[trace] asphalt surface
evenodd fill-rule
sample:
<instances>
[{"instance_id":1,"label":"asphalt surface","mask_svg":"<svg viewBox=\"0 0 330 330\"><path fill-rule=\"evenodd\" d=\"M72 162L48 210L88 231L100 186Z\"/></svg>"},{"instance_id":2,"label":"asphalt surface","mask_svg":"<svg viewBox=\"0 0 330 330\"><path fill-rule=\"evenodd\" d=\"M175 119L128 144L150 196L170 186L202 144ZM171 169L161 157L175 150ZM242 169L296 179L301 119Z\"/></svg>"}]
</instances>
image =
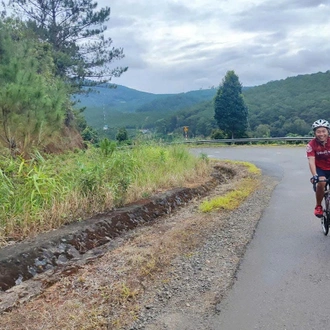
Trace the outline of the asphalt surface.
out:
<instances>
[{"instance_id":1,"label":"asphalt surface","mask_svg":"<svg viewBox=\"0 0 330 330\"><path fill-rule=\"evenodd\" d=\"M245 147L200 148L191 150L195 154L203 153L213 158L249 161L261 168L264 174L275 177L280 180L272 195L271 200L260 221L254 237L247 250L237 275L237 280L227 296L220 305L220 313L212 317L209 327L215 330L282 330L286 329L317 330L330 329L330 237L324 235L321 228L320 220L313 215L315 199L309 179L311 175L309 171L304 147Z\"/></svg>"}]
</instances>

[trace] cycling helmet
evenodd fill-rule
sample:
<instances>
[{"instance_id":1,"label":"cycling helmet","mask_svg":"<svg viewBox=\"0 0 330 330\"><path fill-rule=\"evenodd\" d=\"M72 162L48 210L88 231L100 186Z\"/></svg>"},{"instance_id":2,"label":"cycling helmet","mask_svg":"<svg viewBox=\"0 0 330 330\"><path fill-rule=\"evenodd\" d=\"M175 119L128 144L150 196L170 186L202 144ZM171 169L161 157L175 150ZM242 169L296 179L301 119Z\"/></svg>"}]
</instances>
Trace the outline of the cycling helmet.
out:
<instances>
[{"instance_id":1,"label":"cycling helmet","mask_svg":"<svg viewBox=\"0 0 330 330\"><path fill-rule=\"evenodd\" d=\"M328 129L328 130L330 129L330 125L329 122L323 119L320 119L316 121L312 124L312 128L315 132L315 128L316 129L320 127L324 127Z\"/></svg>"}]
</instances>

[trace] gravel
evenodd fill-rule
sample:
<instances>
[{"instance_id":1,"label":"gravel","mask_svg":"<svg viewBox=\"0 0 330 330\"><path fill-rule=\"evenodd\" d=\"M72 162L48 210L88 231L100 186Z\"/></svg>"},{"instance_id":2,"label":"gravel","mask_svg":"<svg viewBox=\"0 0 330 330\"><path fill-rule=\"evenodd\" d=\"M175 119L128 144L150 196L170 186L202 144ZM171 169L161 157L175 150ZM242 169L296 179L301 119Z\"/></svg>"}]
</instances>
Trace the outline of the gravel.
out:
<instances>
[{"instance_id":1,"label":"gravel","mask_svg":"<svg viewBox=\"0 0 330 330\"><path fill-rule=\"evenodd\" d=\"M277 183L273 178L263 177L262 188L254 193L237 209L224 215L213 215L219 219L218 226L213 226L205 242L189 255L181 255L172 262L171 267L167 270L164 283L154 287L148 287L141 303L143 307L138 318L135 323L124 329L131 330L143 329L148 330L158 330L211 329L208 325L208 318L215 314L220 312L220 303L234 283L239 266L247 247L253 236L260 218L270 199L271 194ZM181 212L189 212L187 210L177 213L175 217L185 216Z\"/></svg>"}]
</instances>

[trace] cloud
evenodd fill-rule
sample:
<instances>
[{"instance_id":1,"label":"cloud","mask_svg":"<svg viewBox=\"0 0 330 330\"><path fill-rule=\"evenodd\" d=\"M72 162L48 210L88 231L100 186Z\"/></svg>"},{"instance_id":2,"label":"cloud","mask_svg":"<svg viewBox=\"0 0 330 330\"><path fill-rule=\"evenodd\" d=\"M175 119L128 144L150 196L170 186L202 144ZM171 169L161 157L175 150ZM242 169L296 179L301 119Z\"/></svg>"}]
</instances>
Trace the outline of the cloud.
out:
<instances>
[{"instance_id":1,"label":"cloud","mask_svg":"<svg viewBox=\"0 0 330 330\"><path fill-rule=\"evenodd\" d=\"M124 47L125 58L115 64L129 67L128 71L113 82L140 90L158 93L176 93L218 85L228 70L235 70L244 86L256 85L298 74L304 74L329 70L329 60L330 50L328 46L330 38L330 5L328 1L314 0L256 0L252 2L248 0L195 0L160 0L156 2L143 0L112 0L111 5L111 16L106 34L112 38L114 47ZM107 1L101 0L99 6L108 6Z\"/></svg>"}]
</instances>

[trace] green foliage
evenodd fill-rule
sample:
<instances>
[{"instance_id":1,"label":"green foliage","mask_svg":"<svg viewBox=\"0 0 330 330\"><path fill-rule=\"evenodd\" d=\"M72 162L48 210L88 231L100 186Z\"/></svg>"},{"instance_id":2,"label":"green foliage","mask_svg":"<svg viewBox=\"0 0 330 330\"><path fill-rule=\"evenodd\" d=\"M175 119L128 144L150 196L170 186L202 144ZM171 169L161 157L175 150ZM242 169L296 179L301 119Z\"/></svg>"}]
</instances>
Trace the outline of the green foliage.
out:
<instances>
[{"instance_id":1,"label":"green foliage","mask_svg":"<svg viewBox=\"0 0 330 330\"><path fill-rule=\"evenodd\" d=\"M54 228L70 221L74 221L82 217L86 217L92 213L99 213L122 205L127 202L130 195L135 199L152 194L160 188L179 185L186 180L185 176L189 177L192 172L201 167L203 160L193 157L185 147L181 146L141 145L137 147L114 149L113 141L102 140L100 148L92 147L84 151L43 158L37 151L30 161L19 158L15 159L0 157L0 242L3 234L14 235L15 231L30 233L33 227L37 230Z\"/></svg>"},{"instance_id":2,"label":"green foliage","mask_svg":"<svg viewBox=\"0 0 330 330\"><path fill-rule=\"evenodd\" d=\"M76 95L75 98L80 99L81 105L86 107L84 115L89 125L97 129L101 129L105 123L114 130L124 126L128 129L153 129L158 132L164 134L180 129L180 133L182 133L182 127L187 126L183 113L184 109L191 105L198 106L201 110L205 110L205 105L200 105L199 101L211 100L216 91L215 89L194 91L182 94L180 98L177 98L176 94L155 94L142 92L122 86L118 85L116 89L109 89L106 85L94 87L95 92L87 95ZM206 115L206 125L202 120L197 131L201 131L203 135L207 136L211 130L210 126L215 125L212 114ZM171 108L174 103L176 108ZM192 129L195 124L193 120ZM164 129L168 124L168 129ZM196 131L191 131L193 135Z\"/></svg>"},{"instance_id":3,"label":"green foliage","mask_svg":"<svg viewBox=\"0 0 330 330\"><path fill-rule=\"evenodd\" d=\"M128 189L130 185L131 181L129 176L121 176L116 178L112 184L112 189L114 201L114 206L120 207L123 206L126 200Z\"/></svg>"},{"instance_id":4,"label":"green foliage","mask_svg":"<svg viewBox=\"0 0 330 330\"><path fill-rule=\"evenodd\" d=\"M65 78L71 79L71 82L79 86L86 83L86 78L91 77L96 80L105 82L110 81L112 77L119 77L128 68L111 67L112 62L123 58L123 49L112 47L112 39L105 37L106 23L109 19L110 15L110 8L107 7L96 10L98 4L90 0L79 0L75 1L65 0L61 1L49 0L38 1L28 0L12 0L10 3L14 9L19 13L21 17L25 18L30 26L42 41L49 42L52 46L52 54L54 61L56 75Z\"/></svg>"},{"instance_id":5,"label":"green foliage","mask_svg":"<svg viewBox=\"0 0 330 330\"><path fill-rule=\"evenodd\" d=\"M327 89L330 84L330 71L323 73L318 73L287 78L283 80L270 82L264 85L242 89L245 103L249 109L248 118L249 125L248 132L249 136L254 137L267 137L286 136L291 133L306 136L310 136L310 131L311 123L318 118L330 118L329 94ZM211 101L207 101L170 115L176 115L178 118L178 127L184 123L189 126L189 131L193 134L199 135L196 129L199 119L204 118L211 128L206 136L210 136L212 131L216 127L213 119L214 109Z\"/></svg>"},{"instance_id":6,"label":"green foliage","mask_svg":"<svg viewBox=\"0 0 330 330\"><path fill-rule=\"evenodd\" d=\"M238 190L232 191L228 193L223 196L219 196L214 198L210 200L205 201L201 204L199 209L203 212L210 212L212 211L221 209L222 210L232 210L236 208L251 194L251 190L253 191L253 189L251 189L251 182L250 183L250 189Z\"/></svg>"},{"instance_id":7,"label":"green foliage","mask_svg":"<svg viewBox=\"0 0 330 330\"><path fill-rule=\"evenodd\" d=\"M25 214L31 214L39 222L38 213L43 208L50 208L54 198L61 198L65 193L65 187L64 183L56 174L56 170L49 167L47 163L38 161L35 159L28 161L19 158L15 160L6 158L0 159L1 174L4 180L1 180L0 187L1 194L0 198L1 212L0 218L4 221L8 220L12 217L17 218L17 222L23 222Z\"/></svg>"},{"instance_id":8,"label":"green foliage","mask_svg":"<svg viewBox=\"0 0 330 330\"><path fill-rule=\"evenodd\" d=\"M209 163L209 158L207 154L203 153L201 153L199 157L204 161L207 163Z\"/></svg>"},{"instance_id":9,"label":"green foliage","mask_svg":"<svg viewBox=\"0 0 330 330\"><path fill-rule=\"evenodd\" d=\"M80 171L76 182L76 186L81 196L85 197L97 192L102 184L102 178L104 174L105 169L103 165L79 163L78 162Z\"/></svg>"},{"instance_id":10,"label":"green foliage","mask_svg":"<svg viewBox=\"0 0 330 330\"><path fill-rule=\"evenodd\" d=\"M98 134L96 130L89 126L87 126L81 133L81 135L84 141L86 141L90 142L94 144L98 143Z\"/></svg>"},{"instance_id":11,"label":"green foliage","mask_svg":"<svg viewBox=\"0 0 330 330\"><path fill-rule=\"evenodd\" d=\"M119 142L123 142L128 140L128 134L126 129L124 128L120 128L116 136L116 140Z\"/></svg>"},{"instance_id":12,"label":"green foliage","mask_svg":"<svg viewBox=\"0 0 330 330\"><path fill-rule=\"evenodd\" d=\"M238 77L234 71L228 71L217 91L214 101L214 109L215 113L214 117L217 122L219 128L232 138L236 137L240 137L245 134L247 127L248 110L244 102L242 94L242 87Z\"/></svg>"},{"instance_id":13,"label":"green foliage","mask_svg":"<svg viewBox=\"0 0 330 330\"><path fill-rule=\"evenodd\" d=\"M253 137L270 137L270 132L271 130L270 125L266 124L261 124L257 126L254 131L250 132L250 136Z\"/></svg>"},{"instance_id":14,"label":"green foliage","mask_svg":"<svg viewBox=\"0 0 330 330\"><path fill-rule=\"evenodd\" d=\"M69 98L64 83L54 76L54 65L48 44L42 43L20 22L9 19L0 23L0 47L1 51L0 66L0 121L1 125L0 132L2 139L0 143L10 149L12 155L29 153L34 146L39 147L55 135L63 127L67 109L69 108Z\"/></svg>"},{"instance_id":15,"label":"green foliage","mask_svg":"<svg viewBox=\"0 0 330 330\"><path fill-rule=\"evenodd\" d=\"M213 130L210 137L212 138L210 139L223 139L227 138L226 134L221 130L220 129L217 129Z\"/></svg>"},{"instance_id":16,"label":"green foliage","mask_svg":"<svg viewBox=\"0 0 330 330\"><path fill-rule=\"evenodd\" d=\"M1 168L0 171L0 194L1 198L0 209L2 214L5 214L10 207L11 207L11 203L15 193L14 185L10 178Z\"/></svg>"},{"instance_id":17,"label":"green foliage","mask_svg":"<svg viewBox=\"0 0 330 330\"><path fill-rule=\"evenodd\" d=\"M269 125L270 131L270 135L274 137L279 136L285 136L290 133L302 135L308 135L310 131L311 123L320 118L330 118L330 97L328 91L328 87L330 83L330 71L323 73L317 73L292 77L277 81L273 81L263 85L249 89L244 94L246 102L249 108L249 119L250 129L254 132L259 125Z\"/></svg>"},{"instance_id":18,"label":"green foliage","mask_svg":"<svg viewBox=\"0 0 330 330\"><path fill-rule=\"evenodd\" d=\"M199 207L200 211L205 212L205 213L214 211L219 210L232 210L237 208L258 186L258 180L251 178L247 178L242 181L239 186L234 190L229 192L222 196L218 196L209 200L203 201ZM260 175L260 171L256 171L255 174Z\"/></svg>"},{"instance_id":19,"label":"green foliage","mask_svg":"<svg viewBox=\"0 0 330 330\"><path fill-rule=\"evenodd\" d=\"M100 149L103 155L107 157L112 155L115 150L117 145L116 144L114 141L110 141L109 139L105 138L100 142Z\"/></svg>"}]
</instances>

